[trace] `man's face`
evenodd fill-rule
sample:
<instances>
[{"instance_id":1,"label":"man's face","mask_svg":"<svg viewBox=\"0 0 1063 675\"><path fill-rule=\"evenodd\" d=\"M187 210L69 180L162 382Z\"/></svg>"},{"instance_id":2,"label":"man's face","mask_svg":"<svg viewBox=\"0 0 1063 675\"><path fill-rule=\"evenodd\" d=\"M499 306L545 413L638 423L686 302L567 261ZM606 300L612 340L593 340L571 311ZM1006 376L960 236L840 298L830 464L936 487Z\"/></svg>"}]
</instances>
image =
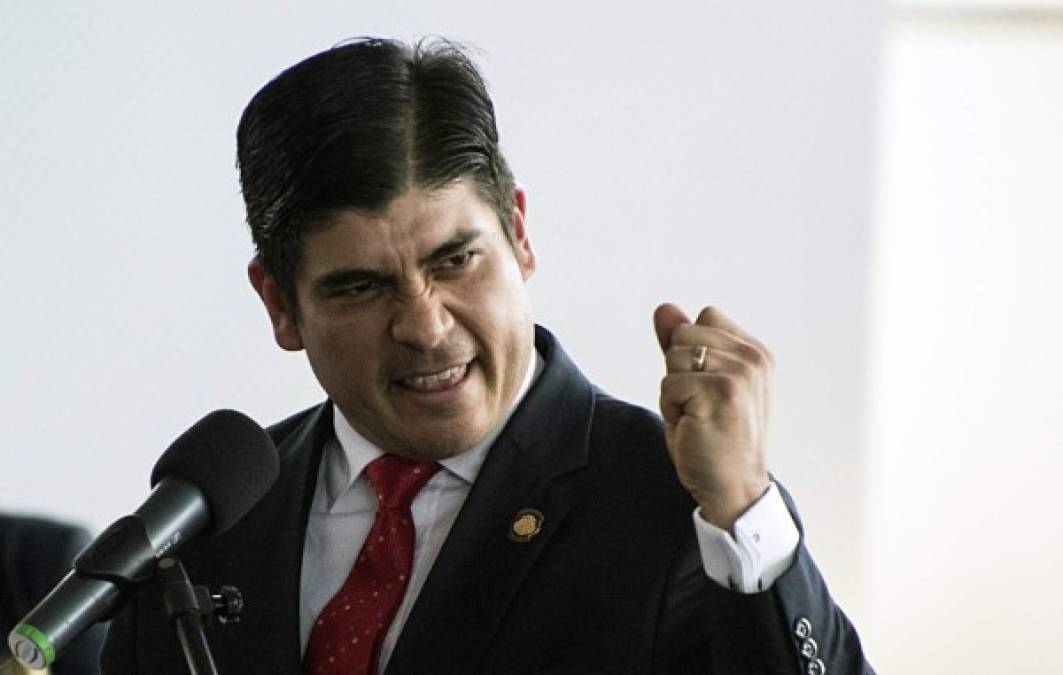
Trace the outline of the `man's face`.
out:
<instances>
[{"instance_id":1,"label":"man's face","mask_svg":"<svg viewBox=\"0 0 1063 675\"><path fill-rule=\"evenodd\" d=\"M278 344L288 350L305 349L317 379L354 428L385 451L420 459L441 459L466 451L497 424L519 390L533 351L534 329L524 283L535 269L535 259L524 228L524 194L518 190L514 220L516 247L511 247L494 213L464 181L434 192L413 190L395 199L383 214L371 215L349 211L335 213L325 225L304 235L294 283L300 310L296 319L279 288L256 259L248 271L270 314Z\"/></svg>"}]
</instances>

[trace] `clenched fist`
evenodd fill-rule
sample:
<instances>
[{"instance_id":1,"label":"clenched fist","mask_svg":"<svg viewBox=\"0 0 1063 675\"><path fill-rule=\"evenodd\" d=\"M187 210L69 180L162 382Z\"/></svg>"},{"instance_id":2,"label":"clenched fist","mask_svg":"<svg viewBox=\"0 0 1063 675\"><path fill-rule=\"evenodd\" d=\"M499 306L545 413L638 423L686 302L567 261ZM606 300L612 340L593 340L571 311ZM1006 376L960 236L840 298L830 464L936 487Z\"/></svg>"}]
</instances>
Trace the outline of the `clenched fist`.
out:
<instances>
[{"instance_id":1,"label":"clenched fist","mask_svg":"<svg viewBox=\"0 0 1063 675\"><path fill-rule=\"evenodd\" d=\"M773 360L766 348L713 307L705 307L693 323L676 305L663 304L654 312L654 324L665 360L667 373L661 383L660 409L665 422L666 444L680 481L700 505L701 518L732 533L735 520L764 494L769 485L764 449L769 402L769 386Z\"/></svg>"}]
</instances>

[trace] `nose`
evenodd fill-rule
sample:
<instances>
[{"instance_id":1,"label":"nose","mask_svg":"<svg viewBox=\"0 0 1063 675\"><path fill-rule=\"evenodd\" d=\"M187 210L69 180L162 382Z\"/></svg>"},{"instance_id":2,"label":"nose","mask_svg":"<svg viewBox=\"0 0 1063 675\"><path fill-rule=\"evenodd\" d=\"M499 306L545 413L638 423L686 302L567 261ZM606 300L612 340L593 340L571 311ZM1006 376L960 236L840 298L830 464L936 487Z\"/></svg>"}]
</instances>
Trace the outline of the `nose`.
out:
<instances>
[{"instance_id":1,"label":"nose","mask_svg":"<svg viewBox=\"0 0 1063 675\"><path fill-rule=\"evenodd\" d=\"M395 308L390 327L391 336L395 340L419 351L427 352L441 345L453 327L454 319L440 298L429 285L425 284L422 288L412 291L396 293Z\"/></svg>"}]
</instances>

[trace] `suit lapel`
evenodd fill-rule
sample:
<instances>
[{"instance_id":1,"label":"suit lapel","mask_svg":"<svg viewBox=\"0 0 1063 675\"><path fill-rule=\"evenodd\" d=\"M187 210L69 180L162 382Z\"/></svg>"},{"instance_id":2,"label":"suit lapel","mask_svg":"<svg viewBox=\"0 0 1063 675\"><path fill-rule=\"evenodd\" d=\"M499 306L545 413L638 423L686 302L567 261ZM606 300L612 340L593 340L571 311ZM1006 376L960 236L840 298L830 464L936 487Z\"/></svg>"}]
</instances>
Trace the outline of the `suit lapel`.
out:
<instances>
[{"instance_id":1,"label":"suit lapel","mask_svg":"<svg viewBox=\"0 0 1063 675\"><path fill-rule=\"evenodd\" d=\"M219 639L229 642L231 658L226 664L229 672L239 672L253 664L262 664L261 672L294 673L301 672L301 658L299 620L301 569L307 519L313 496L320 459L324 445L332 432L331 404L327 402L305 415L292 429L275 432L282 468L277 481L258 507L252 511L227 548L230 563L240 567L232 572L243 579L239 585L246 603L245 619L241 624L218 631ZM219 659L219 669L224 673L223 662Z\"/></svg>"},{"instance_id":2,"label":"suit lapel","mask_svg":"<svg viewBox=\"0 0 1063 675\"><path fill-rule=\"evenodd\" d=\"M593 406L593 390L546 330L537 327L536 346L546 363L541 374L494 445L429 575L389 661L388 672L431 672L433 664L446 664L449 672L473 671L487 649L514 594L567 513L571 498L555 478L587 465L588 439ZM541 530L526 541L515 541L510 535L516 516L526 508L542 513Z\"/></svg>"}]
</instances>

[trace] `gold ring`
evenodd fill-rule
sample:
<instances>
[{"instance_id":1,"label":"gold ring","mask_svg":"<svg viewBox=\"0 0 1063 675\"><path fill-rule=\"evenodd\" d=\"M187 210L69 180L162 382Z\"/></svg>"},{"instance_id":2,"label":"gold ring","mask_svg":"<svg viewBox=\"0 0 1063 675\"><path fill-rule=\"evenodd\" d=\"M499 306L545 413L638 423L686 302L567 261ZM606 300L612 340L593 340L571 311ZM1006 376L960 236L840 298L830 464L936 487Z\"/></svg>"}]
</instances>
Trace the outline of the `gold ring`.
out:
<instances>
[{"instance_id":1,"label":"gold ring","mask_svg":"<svg viewBox=\"0 0 1063 675\"><path fill-rule=\"evenodd\" d=\"M694 351L692 357L692 371L703 371L705 365L707 354L707 346L703 345L698 345L694 347Z\"/></svg>"}]
</instances>

